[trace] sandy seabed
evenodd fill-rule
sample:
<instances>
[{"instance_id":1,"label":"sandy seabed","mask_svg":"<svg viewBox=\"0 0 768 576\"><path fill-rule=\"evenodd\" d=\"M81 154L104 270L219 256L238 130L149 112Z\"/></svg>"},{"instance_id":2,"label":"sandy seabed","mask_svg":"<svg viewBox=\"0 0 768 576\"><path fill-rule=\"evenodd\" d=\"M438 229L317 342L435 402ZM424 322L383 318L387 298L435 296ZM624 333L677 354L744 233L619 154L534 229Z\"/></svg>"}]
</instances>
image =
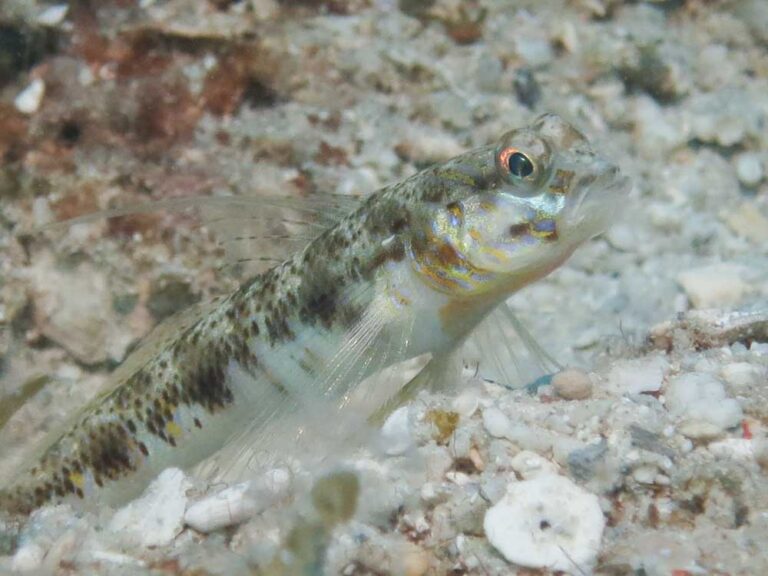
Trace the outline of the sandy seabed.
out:
<instances>
[{"instance_id":1,"label":"sandy seabed","mask_svg":"<svg viewBox=\"0 0 768 576\"><path fill-rule=\"evenodd\" d=\"M625 213L611 230L582 248L562 269L511 298L512 305L547 352L572 369L529 389L510 390L468 370L465 387L446 395L423 394L389 420L376 447L347 461L348 471L321 478L298 462L272 469L226 491L174 470L165 472L141 499L118 511L46 507L17 532L6 526L0 544L0 572L67 574L462 574L752 575L768 573L768 181L768 4L761 0L621 2L617 0L523 1L302 0L158 0L57 4L7 0L0 9L0 395L0 481L11 476L24 454L97 392L109 373L155 323L193 302L232 290L236 277L220 273L222 251L194 217L182 212L152 212L39 233L38 225L116 206L218 193L310 195L314 192L363 194L494 138L545 111L555 111L579 125L635 182Z\"/></svg>"}]
</instances>

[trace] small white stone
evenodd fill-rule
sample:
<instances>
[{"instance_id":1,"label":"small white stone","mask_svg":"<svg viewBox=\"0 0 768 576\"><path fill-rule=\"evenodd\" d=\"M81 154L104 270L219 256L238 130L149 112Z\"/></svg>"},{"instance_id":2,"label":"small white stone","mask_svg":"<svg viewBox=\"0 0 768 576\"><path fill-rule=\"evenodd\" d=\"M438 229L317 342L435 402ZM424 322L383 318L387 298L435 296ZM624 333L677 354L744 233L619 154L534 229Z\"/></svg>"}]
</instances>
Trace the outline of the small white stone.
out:
<instances>
[{"instance_id":1,"label":"small white stone","mask_svg":"<svg viewBox=\"0 0 768 576\"><path fill-rule=\"evenodd\" d=\"M764 174L760 156L751 152L746 152L738 155L735 159L736 174L740 182L746 186L751 187L755 187L762 181Z\"/></svg>"},{"instance_id":2,"label":"small white stone","mask_svg":"<svg viewBox=\"0 0 768 576\"><path fill-rule=\"evenodd\" d=\"M573 368L562 371L554 375L552 379L552 384L557 395L567 400L583 400L589 398L592 394L592 382L588 374L582 370Z\"/></svg>"},{"instance_id":3,"label":"small white stone","mask_svg":"<svg viewBox=\"0 0 768 576\"><path fill-rule=\"evenodd\" d=\"M592 567L598 554L605 522L597 496L584 490L566 478L554 475L545 475L535 479L509 484L506 495L486 512L484 523L484 530L489 542L509 561L522 566L574 573Z\"/></svg>"},{"instance_id":4,"label":"small white stone","mask_svg":"<svg viewBox=\"0 0 768 576\"><path fill-rule=\"evenodd\" d=\"M41 566L46 552L41 546L35 543L29 543L19 548L14 555L11 564L12 571L21 572L29 572L38 570Z\"/></svg>"},{"instance_id":5,"label":"small white stone","mask_svg":"<svg viewBox=\"0 0 768 576\"><path fill-rule=\"evenodd\" d=\"M557 474L558 468L556 464L534 452L526 450L523 450L512 458L511 463L512 468L523 478L527 480L548 474Z\"/></svg>"},{"instance_id":6,"label":"small white stone","mask_svg":"<svg viewBox=\"0 0 768 576\"><path fill-rule=\"evenodd\" d=\"M414 440L409 419L409 411L407 406L403 406L394 411L386 420L382 426L380 433L380 437L384 452L389 456L398 456L403 454L414 445Z\"/></svg>"},{"instance_id":7,"label":"small white stone","mask_svg":"<svg viewBox=\"0 0 768 576\"><path fill-rule=\"evenodd\" d=\"M445 476L447 480L459 486L465 486L471 483L473 483L473 479L467 474L462 472L456 471L448 471Z\"/></svg>"},{"instance_id":8,"label":"small white stone","mask_svg":"<svg viewBox=\"0 0 768 576\"><path fill-rule=\"evenodd\" d=\"M636 468L633 472L633 477L638 483L645 484L654 484L657 474L657 470L655 466L649 465L644 465Z\"/></svg>"},{"instance_id":9,"label":"small white stone","mask_svg":"<svg viewBox=\"0 0 768 576\"><path fill-rule=\"evenodd\" d=\"M722 440L710 443L707 447L710 452L715 456L719 458L730 458L740 460L754 460L756 456L755 443L752 439L738 438L727 438Z\"/></svg>"},{"instance_id":10,"label":"small white stone","mask_svg":"<svg viewBox=\"0 0 768 576\"><path fill-rule=\"evenodd\" d=\"M768 343L754 341L750 344L749 351L752 353L758 355L768 355Z\"/></svg>"},{"instance_id":11,"label":"small white stone","mask_svg":"<svg viewBox=\"0 0 768 576\"><path fill-rule=\"evenodd\" d=\"M735 388L745 388L757 384L763 374L759 367L746 362L734 362L726 365L722 367L721 372L723 378L727 383Z\"/></svg>"},{"instance_id":12,"label":"small white stone","mask_svg":"<svg viewBox=\"0 0 768 576\"><path fill-rule=\"evenodd\" d=\"M257 21L263 21L270 20L276 17L280 10L279 4L274 0L251 0L252 13Z\"/></svg>"},{"instance_id":13,"label":"small white stone","mask_svg":"<svg viewBox=\"0 0 768 576\"><path fill-rule=\"evenodd\" d=\"M40 25L53 27L62 23L66 17L70 7L66 4L56 4L48 7L38 15L37 21Z\"/></svg>"},{"instance_id":14,"label":"small white stone","mask_svg":"<svg viewBox=\"0 0 768 576\"><path fill-rule=\"evenodd\" d=\"M128 555L105 550L93 550L85 554L91 559L96 562L118 566L128 566L138 568L142 568L146 567L146 562Z\"/></svg>"},{"instance_id":15,"label":"small white stone","mask_svg":"<svg viewBox=\"0 0 768 576\"><path fill-rule=\"evenodd\" d=\"M730 307L738 303L750 289L749 284L742 279L744 268L735 264L721 263L688 270L679 274L677 279L695 308L721 308Z\"/></svg>"},{"instance_id":16,"label":"small white stone","mask_svg":"<svg viewBox=\"0 0 768 576\"><path fill-rule=\"evenodd\" d=\"M506 438L510 435L511 427L511 423L508 417L500 410L494 407L489 407L483 411L483 424L489 434L496 438Z\"/></svg>"},{"instance_id":17,"label":"small white stone","mask_svg":"<svg viewBox=\"0 0 768 576\"><path fill-rule=\"evenodd\" d=\"M53 221L54 215L49 205L48 198L42 196L34 199L32 207L32 212L34 220L36 226L43 226Z\"/></svg>"},{"instance_id":18,"label":"small white stone","mask_svg":"<svg viewBox=\"0 0 768 576\"><path fill-rule=\"evenodd\" d=\"M93 72L91 68L87 66L83 66L79 69L77 78L79 83L83 86L91 86L95 81L95 77Z\"/></svg>"},{"instance_id":19,"label":"small white stone","mask_svg":"<svg viewBox=\"0 0 768 576\"><path fill-rule=\"evenodd\" d=\"M753 440L752 449L755 460L759 463L761 467L768 468L768 439L758 437Z\"/></svg>"},{"instance_id":20,"label":"small white stone","mask_svg":"<svg viewBox=\"0 0 768 576\"><path fill-rule=\"evenodd\" d=\"M184 515L184 522L198 532L209 533L219 529L241 523L263 510L269 502L265 498L258 498L258 493L251 482L245 482L227 488L215 494L206 497L190 505Z\"/></svg>"},{"instance_id":21,"label":"small white stone","mask_svg":"<svg viewBox=\"0 0 768 576\"><path fill-rule=\"evenodd\" d=\"M736 400L727 397L725 387L719 379L710 374L693 372L678 376L671 380L665 392L666 405L671 414L677 418L679 431L688 438L701 439L715 438L729 428L733 428L741 422L743 415L740 405Z\"/></svg>"},{"instance_id":22,"label":"small white stone","mask_svg":"<svg viewBox=\"0 0 768 576\"><path fill-rule=\"evenodd\" d=\"M186 491L191 488L191 484L182 471L175 468L170 468L163 471L149 486L141 497L118 510L109 523L109 530L119 534L130 542L143 547L168 545L183 529L183 522L187 501Z\"/></svg>"},{"instance_id":23,"label":"small white stone","mask_svg":"<svg viewBox=\"0 0 768 576\"><path fill-rule=\"evenodd\" d=\"M721 213L721 217L732 231L738 235L744 237L757 244L761 244L768 243L768 219L762 212L760 207L757 203L750 201L746 201L735 207L728 207Z\"/></svg>"},{"instance_id":24,"label":"small white stone","mask_svg":"<svg viewBox=\"0 0 768 576\"><path fill-rule=\"evenodd\" d=\"M466 390L453 400L452 405L453 410L457 412L462 419L469 419L476 411L480 405L479 391L474 388Z\"/></svg>"},{"instance_id":25,"label":"small white stone","mask_svg":"<svg viewBox=\"0 0 768 576\"><path fill-rule=\"evenodd\" d=\"M426 502L430 502L435 501L438 497L438 493L436 489L435 484L431 482L427 482L422 485L420 493L421 498Z\"/></svg>"},{"instance_id":26,"label":"small white stone","mask_svg":"<svg viewBox=\"0 0 768 576\"><path fill-rule=\"evenodd\" d=\"M668 362L662 356L656 356L651 358L635 359L616 362L609 373L608 377L609 385L619 394L626 394L633 395L650 392L656 392L660 390L663 383L664 376L669 368Z\"/></svg>"},{"instance_id":27,"label":"small white stone","mask_svg":"<svg viewBox=\"0 0 768 576\"><path fill-rule=\"evenodd\" d=\"M21 112L25 114L32 114L39 110L45 93L46 86L44 81L40 78L36 78L21 92L17 95L14 101L14 106Z\"/></svg>"}]
</instances>

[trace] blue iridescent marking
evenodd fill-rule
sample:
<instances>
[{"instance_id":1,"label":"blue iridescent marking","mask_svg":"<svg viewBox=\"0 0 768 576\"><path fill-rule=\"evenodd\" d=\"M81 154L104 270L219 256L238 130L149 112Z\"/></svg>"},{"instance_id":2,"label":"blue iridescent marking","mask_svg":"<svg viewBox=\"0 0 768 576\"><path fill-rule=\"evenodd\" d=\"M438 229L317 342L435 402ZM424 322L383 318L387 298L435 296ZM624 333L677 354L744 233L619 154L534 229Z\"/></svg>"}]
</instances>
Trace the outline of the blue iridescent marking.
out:
<instances>
[{"instance_id":1,"label":"blue iridescent marking","mask_svg":"<svg viewBox=\"0 0 768 576\"><path fill-rule=\"evenodd\" d=\"M538 221L534 223L534 229L539 232L543 232L552 233L556 231L556 224L554 220L550 219L544 219Z\"/></svg>"}]
</instances>

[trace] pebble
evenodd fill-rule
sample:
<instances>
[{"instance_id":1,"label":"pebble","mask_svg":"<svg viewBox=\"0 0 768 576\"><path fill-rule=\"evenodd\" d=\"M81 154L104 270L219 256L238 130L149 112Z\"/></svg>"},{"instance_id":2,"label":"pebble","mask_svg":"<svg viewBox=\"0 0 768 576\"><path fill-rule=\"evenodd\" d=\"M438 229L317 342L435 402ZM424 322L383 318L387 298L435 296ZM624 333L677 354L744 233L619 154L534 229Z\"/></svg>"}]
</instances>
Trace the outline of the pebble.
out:
<instances>
[{"instance_id":1,"label":"pebble","mask_svg":"<svg viewBox=\"0 0 768 576\"><path fill-rule=\"evenodd\" d=\"M514 471L518 473L522 478L526 480L549 474L557 474L558 468L556 464L534 452L526 450L522 450L512 458L511 465Z\"/></svg>"},{"instance_id":2,"label":"pebble","mask_svg":"<svg viewBox=\"0 0 768 576\"><path fill-rule=\"evenodd\" d=\"M596 475L599 464L604 461L608 450L606 442L603 440L598 443L574 450L568 454L567 458L568 468L572 476L581 481L585 482L590 480Z\"/></svg>"},{"instance_id":3,"label":"pebble","mask_svg":"<svg viewBox=\"0 0 768 576\"><path fill-rule=\"evenodd\" d=\"M721 374L726 383L735 388L746 388L750 386L757 385L761 377L764 377L764 373L758 366L745 362L735 362L723 366L721 370Z\"/></svg>"},{"instance_id":4,"label":"pebble","mask_svg":"<svg viewBox=\"0 0 768 576\"><path fill-rule=\"evenodd\" d=\"M389 456L398 456L403 454L409 450L414 444L414 440L409 420L409 410L407 406L403 406L394 411L386 420L382 426L380 432L380 439L384 452Z\"/></svg>"},{"instance_id":5,"label":"pebble","mask_svg":"<svg viewBox=\"0 0 768 576\"><path fill-rule=\"evenodd\" d=\"M678 274L677 279L694 307L699 309L710 308L728 308L738 304L748 292L750 288L749 284L742 279L744 271L741 266L727 263L720 263L687 270Z\"/></svg>"},{"instance_id":6,"label":"pebble","mask_svg":"<svg viewBox=\"0 0 768 576\"><path fill-rule=\"evenodd\" d=\"M29 572L38 570L41 566L46 552L39 544L32 542L19 548L14 555L11 564L11 569L16 572Z\"/></svg>"},{"instance_id":7,"label":"pebble","mask_svg":"<svg viewBox=\"0 0 768 576\"><path fill-rule=\"evenodd\" d=\"M764 176L763 169L760 156L751 152L746 152L736 156L735 161L736 173L739 180L742 184L748 187L755 187L761 182Z\"/></svg>"},{"instance_id":8,"label":"pebble","mask_svg":"<svg viewBox=\"0 0 768 576\"><path fill-rule=\"evenodd\" d=\"M711 374L695 372L691 372L672 378L665 391L666 407L678 421L678 430L684 435L693 439L709 439L719 436L728 429L739 425L743 417L741 406L736 400L727 397L725 387L721 381Z\"/></svg>"},{"instance_id":9,"label":"pebble","mask_svg":"<svg viewBox=\"0 0 768 576\"><path fill-rule=\"evenodd\" d=\"M747 201L742 203L734 209L730 209L721 213L721 217L733 232L757 244L763 244L768 243L768 219L754 202Z\"/></svg>"},{"instance_id":10,"label":"pebble","mask_svg":"<svg viewBox=\"0 0 768 576\"><path fill-rule=\"evenodd\" d=\"M404 576L422 576L428 572L430 565L430 554L415 544L407 543L401 551L401 566Z\"/></svg>"},{"instance_id":11,"label":"pebble","mask_svg":"<svg viewBox=\"0 0 768 576\"><path fill-rule=\"evenodd\" d=\"M399 156L417 164L429 164L443 161L459 154L465 150L451 133L446 131L421 127L410 126L405 128L405 134L401 141L396 144L395 149Z\"/></svg>"},{"instance_id":12,"label":"pebble","mask_svg":"<svg viewBox=\"0 0 768 576\"><path fill-rule=\"evenodd\" d=\"M654 484L657 474L656 466L650 465L643 465L636 468L633 472L633 477L638 483L645 484Z\"/></svg>"},{"instance_id":13,"label":"pebble","mask_svg":"<svg viewBox=\"0 0 768 576\"><path fill-rule=\"evenodd\" d=\"M108 277L87 263L70 270L58 269L48 261L42 259L32 270L33 300L35 308L35 324L40 333L62 347L83 364L95 365L110 359L121 360L132 339L130 334L120 328L120 321L113 308Z\"/></svg>"},{"instance_id":14,"label":"pebble","mask_svg":"<svg viewBox=\"0 0 768 576\"><path fill-rule=\"evenodd\" d=\"M184 515L187 504L186 492L193 486L182 471L176 468L170 468L163 471L149 486L142 496L117 511L109 523L108 529L112 532L117 533L129 543L144 547L161 546L168 545L182 531L184 523Z\"/></svg>"},{"instance_id":15,"label":"pebble","mask_svg":"<svg viewBox=\"0 0 768 576\"><path fill-rule=\"evenodd\" d=\"M468 388L459 394L452 402L451 406L454 411L459 414L461 419L468 419L472 417L477 410L480 404L480 394L476 388Z\"/></svg>"},{"instance_id":16,"label":"pebble","mask_svg":"<svg viewBox=\"0 0 768 576\"><path fill-rule=\"evenodd\" d=\"M582 370L575 368L571 368L562 371L554 375L552 379L552 384L557 395L566 400L583 400L591 397L593 385L591 380L588 374Z\"/></svg>"},{"instance_id":17,"label":"pebble","mask_svg":"<svg viewBox=\"0 0 768 576\"><path fill-rule=\"evenodd\" d=\"M57 26L63 22L67 15L70 7L66 4L55 4L48 7L39 14L37 18L37 22L42 25L52 27Z\"/></svg>"},{"instance_id":18,"label":"pebble","mask_svg":"<svg viewBox=\"0 0 768 576\"><path fill-rule=\"evenodd\" d=\"M636 395L636 394L657 392L661 389L665 373L669 368L668 362L661 356L647 358L617 361L609 373L608 378L610 387L619 394Z\"/></svg>"},{"instance_id":19,"label":"pebble","mask_svg":"<svg viewBox=\"0 0 768 576\"><path fill-rule=\"evenodd\" d=\"M28 115L33 114L38 111L42 103L45 94L46 86L44 81L40 78L36 78L21 92L14 98L14 106L21 112Z\"/></svg>"},{"instance_id":20,"label":"pebble","mask_svg":"<svg viewBox=\"0 0 768 576\"><path fill-rule=\"evenodd\" d=\"M484 528L488 541L510 562L530 568L545 568L549 570L576 573L579 569L588 571L595 561L599 551L605 522L598 497L584 490L565 477L554 475L544 475L534 479L508 484L506 495L487 511L484 520Z\"/></svg>"},{"instance_id":21,"label":"pebble","mask_svg":"<svg viewBox=\"0 0 768 576\"><path fill-rule=\"evenodd\" d=\"M760 113L752 98L741 89L728 87L714 92L698 94L691 97L687 112L687 120L693 136L705 142L713 143L726 147L733 146L743 141L749 135L760 133Z\"/></svg>"},{"instance_id":22,"label":"pebble","mask_svg":"<svg viewBox=\"0 0 768 576\"><path fill-rule=\"evenodd\" d=\"M502 438L514 443L521 448L540 452L551 450L558 436L546 430L534 428L522 422L512 422L502 411L494 407L489 407L483 411L483 425L490 435L496 438Z\"/></svg>"},{"instance_id":23,"label":"pebble","mask_svg":"<svg viewBox=\"0 0 768 576\"><path fill-rule=\"evenodd\" d=\"M275 469L268 472L260 479L250 482L240 483L208 496L194 503L188 507L184 515L184 523L201 533L209 533L230 526L239 524L259 513L287 493L291 483L290 473L284 469Z\"/></svg>"},{"instance_id":24,"label":"pebble","mask_svg":"<svg viewBox=\"0 0 768 576\"><path fill-rule=\"evenodd\" d=\"M710 443L707 448L716 458L728 458L747 461L756 459L756 443L754 440L741 438L728 438Z\"/></svg>"},{"instance_id":25,"label":"pebble","mask_svg":"<svg viewBox=\"0 0 768 576\"><path fill-rule=\"evenodd\" d=\"M768 441L764 438L759 438L755 440L754 439L752 449L754 458L763 469L768 469Z\"/></svg>"},{"instance_id":26,"label":"pebble","mask_svg":"<svg viewBox=\"0 0 768 576\"><path fill-rule=\"evenodd\" d=\"M490 407L486 409L482 413L484 427L490 435L496 438L506 438L509 434L512 426L508 417L500 410L494 407Z\"/></svg>"}]
</instances>

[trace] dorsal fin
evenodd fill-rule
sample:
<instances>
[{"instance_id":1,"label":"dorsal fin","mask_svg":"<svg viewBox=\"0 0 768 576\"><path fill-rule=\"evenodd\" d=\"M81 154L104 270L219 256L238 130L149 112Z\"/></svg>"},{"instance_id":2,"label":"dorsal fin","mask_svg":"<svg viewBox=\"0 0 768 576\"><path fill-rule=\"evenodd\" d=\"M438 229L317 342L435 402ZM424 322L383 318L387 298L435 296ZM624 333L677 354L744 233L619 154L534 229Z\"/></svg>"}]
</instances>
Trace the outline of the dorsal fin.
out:
<instances>
[{"instance_id":1,"label":"dorsal fin","mask_svg":"<svg viewBox=\"0 0 768 576\"><path fill-rule=\"evenodd\" d=\"M360 205L361 200L357 197L332 194L313 194L305 199L280 196L201 196L178 198L104 210L43 226L39 230L64 230L75 224L91 223L103 219L135 215L159 211L176 211L197 210L201 224L210 230L224 250L228 267L235 268L246 276L251 276L288 258Z\"/></svg>"}]
</instances>

